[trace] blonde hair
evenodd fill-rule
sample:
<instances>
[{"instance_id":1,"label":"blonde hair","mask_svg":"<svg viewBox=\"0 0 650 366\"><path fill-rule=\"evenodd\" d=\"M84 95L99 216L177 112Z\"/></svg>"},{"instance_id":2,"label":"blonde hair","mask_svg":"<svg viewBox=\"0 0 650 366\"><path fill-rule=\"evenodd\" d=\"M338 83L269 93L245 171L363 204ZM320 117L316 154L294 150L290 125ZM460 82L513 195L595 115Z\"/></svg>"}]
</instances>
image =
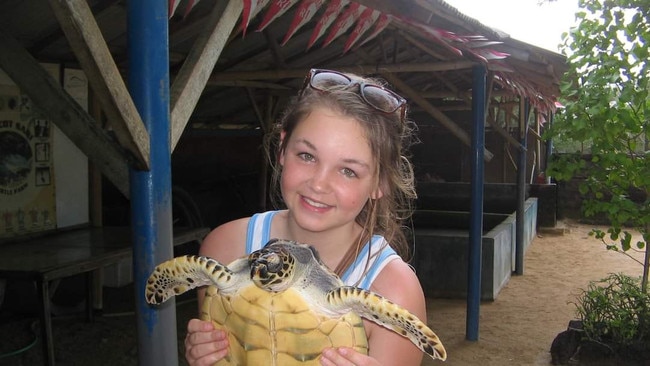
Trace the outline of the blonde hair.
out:
<instances>
[{"instance_id":1,"label":"blonde hair","mask_svg":"<svg viewBox=\"0 0 650 366\"><path fill-rule=\"evenodd\" d=\"M356 120L365 130L376 165L375 188L381 188L383 195L380 199L369 199L355 220L365 231L360 243L367 241L373 235L378 234L383 236L391 246L405 261L409 260L409 245L404 226L412 213L412 201L416 198L413 169L407 155L408 147L416 140L413 133L415 124L405 118L402 122L400 110L393 113L387 113L379 111L365 102L359 94L359 86L354 84L346 86L335 86L328 88L327 92L322 92L306 86L299 96L292 99L280 120L268 138L266 144L269 161L273 170L271 183L275 193L271 196L273 205L277 208L283 207L281 192L279 188L282 169L275 155L284 151L287 143L296 127L312 111L318 107L324 107ZM382 85L376 80L350 75L355 79L366 83ZM285 133L284 141L280 141L279 135L283 130Z\"/></svg>"}]
</instances>

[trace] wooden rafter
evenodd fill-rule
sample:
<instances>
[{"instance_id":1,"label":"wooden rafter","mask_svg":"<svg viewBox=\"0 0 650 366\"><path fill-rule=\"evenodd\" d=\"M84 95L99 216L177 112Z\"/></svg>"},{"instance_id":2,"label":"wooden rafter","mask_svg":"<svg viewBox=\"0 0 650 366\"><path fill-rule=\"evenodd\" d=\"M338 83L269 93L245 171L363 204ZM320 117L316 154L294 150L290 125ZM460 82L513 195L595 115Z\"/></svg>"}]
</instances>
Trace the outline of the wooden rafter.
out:
<instances>
[{"instance_id":1,"label":"wooden rafter","mask_svg":"<svg viewBox=\"0 0 650 366\"><path fill-rule=\"evenodd\" d=\"M277 83L261 82L242 80L210 80L207 84L207 86L237 87L247 87L259 89L267 89L286 90L290 90L291 88Z\"/></svg>"},{"instance_id":2,"label":"wooden rafter","mask_svg":"<svg viewBox=\"0 0 650 366\"><path fill-rule=\"evenodd\" d=\"M273 36L271 30L267 28L262 31L267 41L268 47L270 52L273 57L276 67L283 68L288 68L288 66L282 52L281 48L279 44Z\"/></svg>"},{"instance_id":3,"label":"wooden rafter","mask_svg":"<svg viewBox=\"0 0 650 366\"><path fill-rule=\"evenodd\" d=\"M226 44L228 37L235 26L243 7L241 0L229 0L227 3L223 1L217 2L207 22L207 29L195 42L191 51L171 87L171 150L173 151L209 79L210 75Z\"/></svg>"},{"instance_id":4,"label":"wooden rafter","mask_svg":"<svg viewBox=\"0 0 650 366\"><path fill-rule=\"evenodd\" d=\"M150 149L149 135L122 78L86 0L50 0L50 4L58 21L66 36L71 47L88 78L89 83L96 94L109 120L118 139L124 148L134 156L133 164L136 169L149 169Z\"/></svg>"},{"instance_id":5,"label":"wooden rafter","mask_svg":"<svg viewBox=\"0 0 650 366\"><path fill-rule=\"evenodd\" d=\"M461 60L463 61L423 63L380 64L376 65L369 64L363 65L337 67L337 70L345 72L352 72L360 74L367 74L385 72L399 73L404 72L423 72L446 71L457 70L471 68L474 63L470 61ZM308 73L309 69L305 69L277 70L262 70L242 71L220 72L213 73L210 80L216 82L222 81L237 80L273 80L289 78L302 78Z\"/></svg>"},{"instance_id":6,"label":"wooden rafter","mask_svg":"<svg viewBox=\"0 0 650 366\"><path fill-rule=\"evenodd\" d=\"M437 59L448 59L443 55L427 45L421 41L418 40L414 37L404 31L401 30L397 32L401 36L406 40L412 45L417 48L431 56Z\"/></svg>"},{"instance_id":7,"label":"wooden rafter","mask_svg":"<svg viewBox=\"0 0 650 366\"><path fill-rule=\"evenodd\" d=\"M40 65L20 43L0 30L0 66L12 79L24 93L28 95L35 105L73 142L116 187L124 196L129 197L129 178L127 154L93 119Z\"/></svg>"},{"instance_id":8,"label":"wooden rafter","mask_svg":"<svg viewBox=\"0 0 650 366\"><path fill-rule=\"evenodd\" d=\"M264 128L265 124L265 120L263 115L262 112L257 104L255 97L255 95L253 89L247 87L246 90L247 95L252 108L258 120L260 127Z\"/></svg>"},{"instance_id":9,"label":"wooden rafter","mask_svg":"<svg viewBox=\"0 0 650 366\"><path fill-rule=\"evenodd\" d=\"M471 91L467 91L466 93L461 93L457 86L441 73L437 73L431 76L438 80L450 91L454 94L458 96L465 101L471 101ZM466 103L471 106L471 102Z\"/></svg>"},{"instance_id":10,"label":"wooden rafter","mask_svg":"<svg viewBox=\"0 0 650 366\"><path fill-rule=\"evenodd\" d=\"M424 98L420 96L418 92L390 72L382 72L382 76L409 98L437 120L441 124L448 129L467 146L471 146L470 136L452 120L430 103ZM489 162L494 156L489 150L485 149L484 152L484 159Z\"/></svg>"},{"instance_id":11,"label":"wooden rafter","mask_svg":"<svg viewBox=\"0 0 650 366\"><path fill-rule=\"evenodd\" d=\"M421 96L428 99L441 99L445 98L470 99L471 101L471 91L466 91L433 90L429 91L420 92ZM492 97L513 97L518 95L509 90L495 90L491 92ZM506 103L504 102L499 102L500 106Z\"/></svg>"},{"instance_id":12,"label":"wooden rafter","mask_svg":"<svg viewBox=\"0 0 650 366\"><path fill-rule=\"evenodd\" d=\"M487 122L494 128L496 132L502 136L508 143L516 148L521 151L526 151L527 149L518 141L513 137L497 122L496 117L490 114L486 118Z\"/></svg>"}]
</instances>

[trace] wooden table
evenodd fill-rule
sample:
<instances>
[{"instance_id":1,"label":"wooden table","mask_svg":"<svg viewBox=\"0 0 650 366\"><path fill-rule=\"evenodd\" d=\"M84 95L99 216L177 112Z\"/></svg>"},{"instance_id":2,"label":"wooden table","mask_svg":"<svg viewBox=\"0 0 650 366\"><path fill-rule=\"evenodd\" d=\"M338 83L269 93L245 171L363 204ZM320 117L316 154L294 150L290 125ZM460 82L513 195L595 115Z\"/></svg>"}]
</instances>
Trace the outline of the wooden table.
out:
<instances>
[{"instance_id":1,"label":"wooden table","mask_svg":"<svg viewBox=\"0 0 650 366\"><path fill-rule=\"evenodd\" d=\"M99 228L85 228L59 232L23 241L0 245L0 278L11 280L31 280L37 284L39 299L41 332L43 339L43 355L46 366L55 364L50 303L49 281L84 273L86 278L87 299L86 303L87 317L92 320L93 306L93 272L107 266L132 256L131 232L129 227L101 227ZM196 241L200 241L209 233L209 228L174 228L173 246Z\"/></svg>"}]
</instances>

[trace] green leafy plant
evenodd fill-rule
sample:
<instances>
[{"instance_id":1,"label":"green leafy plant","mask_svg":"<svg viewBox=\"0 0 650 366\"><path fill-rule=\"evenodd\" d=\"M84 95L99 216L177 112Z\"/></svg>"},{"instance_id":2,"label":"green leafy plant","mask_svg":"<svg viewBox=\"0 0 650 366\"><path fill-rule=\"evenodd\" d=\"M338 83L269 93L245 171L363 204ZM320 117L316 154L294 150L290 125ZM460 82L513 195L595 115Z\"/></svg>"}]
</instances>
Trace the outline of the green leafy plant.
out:
<instances>
[{"instance_id":1,"label":"green leafy plant","mask_svg":"<svg viewBox=\"0 0 650 366\"><path fill-rule=\"evenodd\" d=\"M635 252L643 251L648 240L648 238L644 238L644 240L633 243L633 236L629 231L625 231L620 228L611 227L606 230L596 229L592 229L589 235L601 240L607 249L610 250L621 253L636 262L642 265L645 264L629 253L633 251Z\"/></svg>"},{"instance_id":2,"label":"green leafy plant","mask_svg":"<svg viewBox=\"0 0 650 366\"><path fill-rule=\"evenodd\" d=\"M645 250L642 289L647 292L650 252L646 249L650 236L650 93L650 54L647 43L650 38L650 0L579 0L580 10L576 15L579 24L565 35L562 50L571 66L561 85L564 111L560 114L546 136L562 142L567 146L580 146L582 150L577 152L581 159L574 154L557 155L549 164L548 174L560 181L576 176L584 178L578 189L582 196L583 214L587 217L605 217L611 226L611 233L617 233L618 245L608 246L625 252L633 247L627 239L631 234L622 228L630 228L641 232L643 240L634 243L637 250ZM600 239L605 237L604 232L593 232Z\"/></svg>"},{"instance_id":3,"label":"green leafy plant","mask_svg":"<svg viewBox=\"0 0 650 366\"><path fill-rule=\"evenodd\" d=\"M583 290L575 303L577 314L583 322L584 335L589 339L606 345L619 354L631 350L650 350L650 295L641 290L639 280L620 273L611 275L599 281L591 282L587 289Z\"/></svg>"}]
</instances>

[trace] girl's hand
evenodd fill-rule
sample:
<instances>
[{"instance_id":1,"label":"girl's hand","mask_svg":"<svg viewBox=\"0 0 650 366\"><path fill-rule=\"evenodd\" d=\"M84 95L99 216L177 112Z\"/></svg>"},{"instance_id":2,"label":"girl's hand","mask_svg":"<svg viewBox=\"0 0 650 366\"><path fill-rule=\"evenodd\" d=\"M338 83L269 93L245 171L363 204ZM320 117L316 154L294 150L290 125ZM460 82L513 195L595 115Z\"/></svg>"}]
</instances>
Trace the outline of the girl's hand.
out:
<instances>
[{"instance_id":1,"label":"girl's hand","mask_svg":"<svg viewBox=\"0 0 650 366\"><path fill-rule=\"evenodd\" d=\"M188 324L187 330L188 332L184 342L185 346L185 357L190 366L205 366L212 365L226 356L229 344L227 336L225 332L220 330L216 330L210 321L202 321L198 319L191 319Z\"/></svg>"},{"instance_id":2,"label":"girl's hand","mask_svg":"<svg viewBox=\"0 0 650 366\"><path fill-rule=\"evenodd\" d=\"M320 361L321 365L326 366L378 366L380 365L378 361L366 355L361 354L350 348L344 347L338 348L329 348L323 351Z\"/></svg>"}]
</instances>

